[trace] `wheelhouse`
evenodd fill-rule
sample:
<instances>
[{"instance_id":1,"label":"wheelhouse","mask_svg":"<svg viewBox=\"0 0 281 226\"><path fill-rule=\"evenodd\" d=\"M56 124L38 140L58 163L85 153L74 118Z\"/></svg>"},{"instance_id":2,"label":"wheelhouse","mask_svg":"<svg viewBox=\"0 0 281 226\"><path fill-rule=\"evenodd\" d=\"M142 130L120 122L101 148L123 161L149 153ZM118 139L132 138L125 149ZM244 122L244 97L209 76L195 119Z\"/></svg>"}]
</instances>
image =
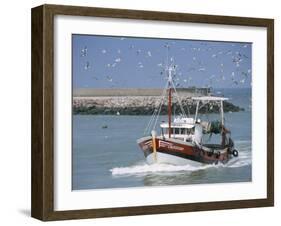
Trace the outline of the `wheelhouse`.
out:
<instances>
[{"instance_id":1,"label":"wheelhouse","mask_svg":"<svg viewBox=\"0 0 281 226\"><path fill-rule=\"evenodd\" d=\"M193 118L175 118L171 125L169 129L169 123L167 122L163 122L160 124L161 132L162 136L165 138L169 138L169 131L170 129L171 138L181 139L182 140L187 141L191 141L194 133L194 127L195 127Z\"/></svg>"}]
</instances>

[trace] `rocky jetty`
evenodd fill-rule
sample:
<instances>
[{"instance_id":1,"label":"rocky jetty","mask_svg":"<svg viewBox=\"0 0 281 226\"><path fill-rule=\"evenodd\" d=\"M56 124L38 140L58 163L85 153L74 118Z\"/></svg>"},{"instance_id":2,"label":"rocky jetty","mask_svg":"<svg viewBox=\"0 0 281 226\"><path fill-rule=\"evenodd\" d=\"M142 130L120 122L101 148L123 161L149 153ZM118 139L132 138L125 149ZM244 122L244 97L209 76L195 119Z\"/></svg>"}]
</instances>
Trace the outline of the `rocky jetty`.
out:
<instances>
[{"instance_id":1,"label":"rocky jetty","mask_svg":"<svg viewBox=\"0 0 281 226\"><path fill-rule=\"evenodd\" d=\"M123 115L151 115L159 105L161 101L161 97L157 96L148 96L145 95L141 96L101 96L95 97L85 96L73 97L73 114L93 114L114 115L118 114ZM189 109L190 114L194 114L196 107L194 100L193 102L190 97L183 97L181 101L185 111L187 113ZM200 109L199 113L217 113L220 111L219 106L208 103ZM224 105L224 112L234 112L243 111L244 109L229 102L225 100ZM167 113L167 100L164 99L160 114L165 116ZM179 104L174 97L173 108L176 113L181 113Z\"/></svg>"}]
</instances>

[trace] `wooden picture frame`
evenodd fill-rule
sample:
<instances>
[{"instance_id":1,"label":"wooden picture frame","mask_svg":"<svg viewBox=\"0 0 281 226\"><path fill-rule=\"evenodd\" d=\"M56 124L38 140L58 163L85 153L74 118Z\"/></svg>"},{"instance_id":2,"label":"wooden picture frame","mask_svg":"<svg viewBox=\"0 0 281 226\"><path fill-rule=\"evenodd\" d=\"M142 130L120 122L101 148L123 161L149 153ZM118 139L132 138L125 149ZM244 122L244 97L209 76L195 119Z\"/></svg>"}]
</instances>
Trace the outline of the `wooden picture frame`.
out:
<instances>
[{"instance_id":1,"label":"wooden picture frame","mask_svg":"<svg viewBox=\"0 0 281 226\"><path fill-rule=\"evenodd\" d=\"M108 217L151 214L159 214L181 212L214 210L257 207L274 206L274 19L269 19L238 17L205 15L194 14L159 12L117 9L84 7L51 5L43 5L32 9L32 118L32 188L31 213L32 217L45 221L58 220L90 218ZM85 16L90 17L119 18L160 21L199 23L222 25L233 25L263 27L267 29L267 198L263 199L255 199L232 201L226 201L191 203L183 203L164 205L126 207L118 208L81 209L64 211L54 211L54 140L53 136L54 130L54 20L55 15Z\"/></svg>"}]
</instances>

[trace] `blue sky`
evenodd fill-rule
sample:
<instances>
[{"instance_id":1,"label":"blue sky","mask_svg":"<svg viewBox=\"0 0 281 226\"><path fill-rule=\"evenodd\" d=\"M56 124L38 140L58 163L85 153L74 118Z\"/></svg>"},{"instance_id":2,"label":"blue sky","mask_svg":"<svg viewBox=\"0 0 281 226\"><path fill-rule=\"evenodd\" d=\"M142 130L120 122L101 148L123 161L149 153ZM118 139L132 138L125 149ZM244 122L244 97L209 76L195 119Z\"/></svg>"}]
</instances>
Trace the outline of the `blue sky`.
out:
<instances>
[{"instance_id":1,"label":"blue sky","mask_svg":"<svg viewBox=\"0 0 281 226\"><path fill-rule=\"evenodd\" d=\"M163 70L163 65L165 65L167 51L166 44L170 45L169 56L169 61L173 61L177 66L177 74L175 78L175 83L179 87L188 87L192 86L201 87L226 88L247 88L251 87L252 73L252 43L246 43L193 40L178 40L147 38L115 37L109 36L82 35L73 34L72 38L73 88L160 88L164 87L166 80Z\"/></svg>"}]
</instances>

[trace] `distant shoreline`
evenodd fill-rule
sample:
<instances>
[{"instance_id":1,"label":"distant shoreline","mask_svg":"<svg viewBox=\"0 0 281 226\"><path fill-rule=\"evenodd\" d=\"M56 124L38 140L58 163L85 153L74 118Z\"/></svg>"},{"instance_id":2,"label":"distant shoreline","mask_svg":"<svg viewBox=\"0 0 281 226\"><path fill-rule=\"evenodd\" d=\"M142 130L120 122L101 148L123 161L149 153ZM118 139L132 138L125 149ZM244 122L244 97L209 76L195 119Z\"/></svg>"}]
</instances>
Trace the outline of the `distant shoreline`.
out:
<instances>
[{"instance_id":1,"label":"distant shoreline","mask_svg":"<svg viewBox=\"0 0 281 226\"><path fill-rule=\"evenodd\" d=\"M80 89L78 93L77 89L74 93L73 102L73 114L92 115L151 115L155 111L161 100L162 89L84 89ZM179 94L182 104L186 113L195 114L196 104L191 99L190 97L211 95L209 88L182 88L177 90L178 95ZM225 100L224 105L224 112L235 112L244 111L244 109ZM221 109L216 105L207 104L202 108L201 108L199 113L219 113ZM164 115L167 114L167 100L165 100L161 109L160 115ZM181 113L179 104L174 98L173 109L175 109L175 113Z\"/></svg>"}]
</instances>

